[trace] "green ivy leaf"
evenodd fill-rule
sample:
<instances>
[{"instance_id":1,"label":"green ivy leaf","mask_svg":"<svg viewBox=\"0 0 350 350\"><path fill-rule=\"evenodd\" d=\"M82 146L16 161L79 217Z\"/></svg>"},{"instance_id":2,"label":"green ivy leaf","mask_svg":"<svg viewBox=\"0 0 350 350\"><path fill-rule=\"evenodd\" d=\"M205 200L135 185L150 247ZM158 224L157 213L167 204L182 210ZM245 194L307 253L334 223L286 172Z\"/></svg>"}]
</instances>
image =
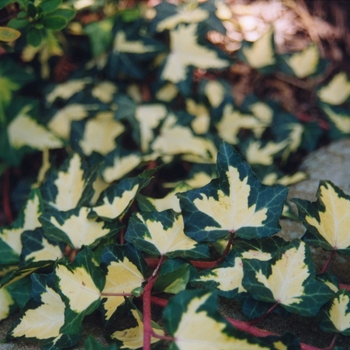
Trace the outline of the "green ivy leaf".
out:
<instances>
[{"instance_id":1,"label":"green ivy leaf","mask_svg":"<svg viewBox=\"0 0 350 350\"><path fill-rule=\"evenodd\" d=\"M0 9L4 8L9 4L14 1L12 0L4 0L1 2Z\"/></svg>"},{"instance_id":2,"label":"green ivy leaf","mask_svg":"<svg viewBox=\"0 0 350 350\"><path fill-rule=\"evenodd\" d=\"M325 305L321 310L319 315L320 321L320 327L323 331L328 332L335 333L339 333L346 336L350 335L350 294L347 290L343 289L338 291L334 298Z\"/></svg>"},{"instance_id":3,"label":"green ivy leaf","mask_svg":"<svg viewBox=\"0 0 350 350\"><path fill-rule=\"evenodd\" d=\"M279 231L279 220L288 191L286 187L278 185L269 187L262 185L256 178L249 166L230 145L222 142L217 160L217 167L219 178L213 180L207 185L201 188L178 194L184 217L186 235L198 241L214 241L225 236L230 232L234 232L236 236L250 239L267 237Z\"/></svg>"},{"instance_id":4,"label":"green ivy leaf","mask_svg":"<svg viewBox=\"0 0 350 350\"><path fill-rule=\"evenodd\" d=\"M265 345L260 341L237 330L232 326L218 313L217 298L215 294L203 291L183 291L170 299L163 313L166 330L174 337L174 342L170 345L169 350L173 350L177 349L182 350L198 346L202 348L204 343L208 349L217 348L226 349L238 348L247 350L254 349L271 349L272 347Z\"/></svg>"},{"instance_id":5,"label":"green ivy leaf","mask_svg":"<svg viewBox=\"0 0 350 350\"><path fill-rule=\"evenodd\" d=\"M207 246L199 244L194 240L186 236L184 230L184 225L182 215L178 214L171 210L167 210L162 212L153 212L137 213L132 215L129 222L128 228L125 235L125 239L134 245L139 249L153 255L158 255L172 257L178 256L182 257L203 258L208 257L208 253Z\"/></svg>"},{"instance_id":6,"label":"green ivy leaf","mask_svg":"<svg viewBox=\"0 0 350 350\"><path fill-rule=\"evenodd\" d=\"M96 217L92 218L89 218L90 208L84 207L78 207L76 208L65 212L53 211L46 213L40 217L40 221L42 224L44 231L46 237L54 241L64 242L70 246L71 248L79 250L84 246L89 246L94 247L102 238L111 236L118 232L121 228L121 225L113 225L113 227L108 226L106 223Z\"/></svg>"},{"instance_id":7,"label":"green ivy leaf","mask_svg":"<svg viewBox=\"0 0 350 350\"><path fill-rule=\"evenodd\" d=\"M277 303L290 312L297 313L304 316L312 316L316 315L322 305L332 297L333 293L325 284L320 282L315 279L315 269L312 260L311 253L305 243L299 240L294 240L287 246L280 248L276 255L270 260L265 262L254 259L243 260L244 272L243 285L255 299L272 303Z\"/></svg>"},{"instance_id":8,"label":"green ivy leaf","mask_svg":"<svg viewBox=\"0 0 350 350\"><path fill-rule=\"evenodd\" d=\"M350 209L350 196L346 194L338 187L330 181L320 181L317 193L317 202L310 202L305 200L297 199L291 200L298 206L299 216L307 230L302 239L308 243L315 246L319 246L326 250L335 250L345 254L350 254L350 242L348 233L348 229L350 224L350 219L348 213Z\"/></svg>"},{"instance_id":9,"label":"green ivy leaf","mask_svg":"<svg viewBox=\"0 0 350 350\"><path fill-rule=\"evenodd\" d=\"M104 320L109 321L119 306L123 304L125 300L133 290L140 288L145 280L146 268L146 264L135 249L131 246L127 245L120 246L112 245L104 248L101 255L101 266L106 272L106 281L102 291L102 308L104 315ZM116 295L103 295L105 294L118 294ZM127 294L124 297L123 294Z\"/></svg>"}]
</instances>

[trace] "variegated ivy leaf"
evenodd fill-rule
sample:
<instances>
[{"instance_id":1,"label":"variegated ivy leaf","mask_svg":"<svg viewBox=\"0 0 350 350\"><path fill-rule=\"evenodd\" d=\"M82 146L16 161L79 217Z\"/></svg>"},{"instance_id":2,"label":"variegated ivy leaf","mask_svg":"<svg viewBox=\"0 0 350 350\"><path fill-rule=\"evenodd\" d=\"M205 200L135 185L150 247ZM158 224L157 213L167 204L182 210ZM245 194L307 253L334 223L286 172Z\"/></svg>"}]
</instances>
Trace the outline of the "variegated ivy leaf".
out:
<instances>
[{"instance_id":1,"label":"variegated ivy leaf","mask_svg":"<svg viewBox=\"0 0 350 350\"><path fill-rule=\"evenodd\" d=\"M171 191L168 194L162 198L157 199L139 194L137 195L136 199L141 211L145 211L149 212L156 211L160 212L166 210L171 209L178 213L182 212L179 203L179 198L175 195L178 193L184 192L192 188L185 182L181 182Z\"/></svg>"},{"instance_id":2,"label":"variegated ivy leaf","mask_svg":"<svg viewBox=\"0 0 350 350\"><path fill-rule=\"evenodd\" d=\"M218 266L212 269L209 269L202 271L201 270L195 278L191 279L191 283L201 284L210 289L216 289L219 295L229 298L233 298L242 293L246 292L246 289L243 287L242 282L244 273L242 259L234 254L230 253L225 260L225 261Z\"/></svg>"},{"instance_id":3,"label":"variegated ivy leaf","mask_svg":"<svg viewBox=\"0 0 350 350\"><path fill-rule=\"evenodd\" d=\"M161 3L154 8L157 12L156 17L152 20L151 25L155 27L156 31L161 32L165 30L173 30L178 24L187 23L204 23L209 28L206 30L214 30L225 34L225 29L220 20L215 15L216 8L210 3L204 3L200 4L197 2L185 3L187 4L177 5L166 3Z\"/></svg>"},{"instance_id":4,"label":"variegated ivy leaf","mask_svg":"<svg viewBox=\"0 0 350 350\"><path fill-rule=\"evenodd\" d=\"M32 105L29 104L24 106L18 112L15 118L11 121L7 127L8 138L10 146L17 150L26 147L37 150L42 150L46 148L53 149L63 147L63 141L41 124L31 115Z\"/></svg>"},{"instance_id":5,"label":"variegated ivy leaf","mask_svg":"<svg viewBox=\"0 0 350 350\"><path fill-rule=\"evenodd\" d=\"M274 33L271 27L267 32L262 35L259 39L252 43L244 42L242 43L242 47L239 53L239 57L249 64L253 68L261 70L265 73L270 71L273 69L276 62L275 56L274 39Z\"/></svg>"},{"instance_id":6,"label":"variegated ivy leaf","mask_svg":"<svg viewBox=\"0 0 350 350\"><path fill-rule=\"evenodd\" d=\"M5 319L11 315L9 314L11 314L13 310L14 312L15 302L8 290L6 288L2 287L1 289L0 287L0 321Z\"/></svg>"},{"instance_id":7,"label":"variegated ivy leaf","mask_svg":"<svg viewBox=\"0 0 350 350\"><path fill-rule=\"evenodd\" d=\"M350 307L350 294L347 290L343 289L338 291L334 298L329 302L322 308L319 316L320 318L320 327L324 332L339 333L349 337L350 334L350 315L349 311Z\"/></svg>"},{"instance_id":8,"label":"variegated ivy leaf","mask_svg":"<svg viewBox=\"0 0 350 350\"><path fill-rule=\"evenodd\" d=\"M97 263L93 259L93 254L91 250L86 247L84 250L78 253L74 262L67 265L63 263L59 263L57 264L54 272L57 285L71 311L76 315L77 314L82 318L97 309L100 304L101 292L105 283L105 277L101 269L95 265ZM69 326L67 323L67 329Z\"/></svg>"},{"instance_id":9,"label":"variegated ivy leaf","mask_svg":"<svg viewBox=\"0 0 350 350\"><path fill-rule=\"evenodd\" d=\"M335 75L329 83L318 90L317 94L320 100L325 103L333 105L339 105L345 103L349 99L350 95L350 83L349 78L345 72L340 72Z\"/></svg>"},{"instance_id":10,"label":"variegated ivy leaf","mask_svg":"<svg viewBox=\"0 0 350 350\"><path fill-rule=\"evenodd\" d=\"M194 268L188 263L186 263L183 259L178 258L174 259L169 259L164 262L161 267L159 271L158 277L152 289L156 292L163 292L172 294L176 294L183 290L185 290L190 278L191 272L193 273Z\"/></svg>"},{"instance_id":11,"label":"variegated ivy leaf","mask_svg":"<svg viewBox=\"0 0 350 350\"><path fill-rule=\"evenodd\" d=\"M34 77L25 70L13 63L11 59L5 55L0 62L0 124L3 124L6 120L5 114L5 110L9 105L12 99L14 93L18 90L25 84L31 81Z\"/></svg>"},{"instance_id":12,"label":"variegated ivy leaf","mask_svg":"<svg viewBox=\"0 0 350 350\"><path fill-rule=\"evenodd\" d=\"M128 228L125 235L126 240L134 245L139 249L153 255L158 255L172 257L176 256L198 258L203 258L208 257L208 249L206 245L202 245L185 235L182 215L178 214L171 210L167 210L162 212L151 212L137 213L132 215L129 222Z\"/></svg>"},{"instance_id":13,"label":"variegated ivy leaf","mask_svg":"<svg viewBox=\"0 0 350 350\"><path fill-rule=\"evenodd\" d=\"M154 137L154 129L156 129L164 119L168 113L166 106L162 104L143 104L136 107L135 113L135 117L139 124L140 136L141 151L145 153L149 150L150 144Z\"/></svg>"},{"instance_id":14,"label":"variegated ivy leaf","mask_svg":"<svg viewBox=\"0 0 350 350\"><path fill-rule=\"evenodd\" d=\"M76 103L72 103L65 106L57 111L52 117L49 121L47 125L50 130L55 134L67 141L69 140L71 129L71 125L72 121L82 120L88 116L89 112L92 108L95 109L94 106L89 106L81 104Z\"/></svg>"},{"instance_id":15,"label":"variegated ivy leaf","mask_svg":"<svg viewBox=\"0 0 350 350\"><path fill-rule=\"evenodd\" d=\"M72 146L83 153L84 155L89 156L94 152L96 152L102 155L106 155L115 149L117 145L116 138L124 132L125 128L123 124L115 120L113 111L107 110L109 111L99 111L94 117L80 121L75 121L72 123L71 140Z\"/></svg>"},{"instance_id":16,"label":"variegated ivy leaf","mask_svg":"<svg viewBox=\"0 0 350 350\"><path fill-rule=\"evenodd\" d=\"M284 149L285 149L288 144L288 140L285 140L278 143L272 141L266 142L264 145L263 142L259 140L255 140L253 141L249 141L244 151L245 156L246 160L249 164L254 165L258 164L268 166L273 164L275 157Z\"/></svg>"},{"instance_id":17,"label":"variegated ivy leaf","mask_svg":"<svg viewBox=\"0 0 350 350\"><path fill-rule=\"evenodd\" d=\"M108 78L112 80L119 76L130 76L134 78L141 79L145 77L147 70L144 66L160 52L164 49L162 44L146 34L145 33L141 34L140 29L144 24L143 20L138 20L132 22L116 21L113 31L114 36L112 44L112 50L109 55L106 69Z\"/></svg>"},{"instance_id":18,"label":"variegated ivy leaf","mask_svg":"<svg viewBox=\"0 0 350 350\"><path fill-rule=\"evenodd\" d=\"M176 96L178 95L179 91L175 84L174 84L170 82L165 82L165 84L162 84L157 91L155 95L156 99L161 101L168 102L175 101Z\"/></svg>"},{"instance_id":19,"label":"variegated ivy leaf","mask_svg":"<svg viewBox=\"0 0 350 350\"><path fill-rule=\"evenodd\" d=\"M335 250L345 254L350 254L350 241L349 232L350 218L349 214L350 210L350 195L345 194L344 192L330 181L320 181L319 187L316 195L318 201L312 202L300 199L295 199L291 200L298 206L299 216L307 230L303 238L307 242L312 245L321 247L326 250Z\"/></svg>"},{"instance_id":20,"label":"variegated ivy leaf","mask_svg":"<svg viewBox=\"0 0 350 350\"><path fill-rule=\"evenodd\" d=\"M197 103L197 102L190 98L189 98L187 99L186 100L186 108L187 112L195 117L191 124L192 128L196 134L206 134L209 130L211 117L208 109L205 105L201 103Z\"/></svg>"},{"instance_id":21,"label":"variegated ivy leaf","mask_svg":"<svg viewBox=\"0 0 350 350\"><path fill-rule=\"evenodd\" d=\"M343 108L335 106L334 107L326 104L322 104L321 107L330 122L330 127L329 134L332 139L336 139L350 135L350 108Z\"/></svg>"},{"instance_id":22,"label":"variegated ivy leaf","mask_svg":"<svg viewBox=\"0 0 350 350\"><path fill-rule=\"evenodd\" d=\"M272 346L266 345L262 341L237 330L231 325L218 313L217 296L209 292L201 291L183 291L170 299L163 313L166 330L174 337L174 343L170 345L170 350L178 349L183 350L198 348L207 350L219 348L224 350L241 349L249 350L264 349L272 349Z\"/></svg>"},{"instance_id":23,"label":"variegated ivy leaf","mask_svg":"<svg viewBox=\"0 0 350 350\"><path fill-rule=\"evenodd\" d=\"M45 236L54 241L63 242L67 244L72 248L78 250L85 246L94 246L104 237L108 237L113 235L121 229L121 226L115 225L113 227L109 227L106 223L96 217L90 218L89 216L90 212L90 208L84 207L79 207L65 212L53 211L46 213L40 217L40 221L43 227Z\"/></svg>"},{"instance_id":24,"label":"variegated ivy leaf","mask_svg":"<svg viewBox=\"0 0 350 350\"><path fill-rule=\"evenodd\" d=\"M151 178L139 176L134 178L127 178L122 180L118 183L108 187L101 195L95 206L92 208L89 217L97 216L109 220L115 219L117 218L126 212L134 200L138 192L149 183L150 179Z\"/></svg>"},{"instance_id":25,"label":"variegated ivy leaf","mask_svg":"<svg viewBox=\"0 0 350 350\"><path fill-rule=\"evenodd\" d=\"M196 162L203 162L210 163L214 158L217 150L213 142L208 138L196 136L193 133L190 127L179 124L176 115L170 114L165 120L160 130L159 136L155 138L151 146L151 149L158 154L164 157L184 154L186 157L191 156L195 157Z\"/></svg>"},{"instance_id":26,"label":"variegated ivy leaf","mask_svg":"<svg viewBox=\"0 0 350 350\"><path fill-rule=\"evenodd\" d=\"M33 274L32 279L33 286L32 289L32 298L27 304L20 317L13 325L7 336L7 340L18 338L26 338L39 340L44 348L58 348L69 347L75 345L79 339L78 332L71 328L69 335L62 332L62 328L66 321L65 316L66 306L60 295L55 289L51 281L51 277L45 277L42 275Z\"/></svg>"},{"instance_id":27,"label":"variegated ivy leaf","mask_svg":"<svg viewBox=\"0 0 350 350\"><path fill-rule=\"evenodd\" d=\"M279 231L279 220L288 191L284 186L278 185L269 187L261 184L257 179L249 166L232 146L226 143L222 143L217 159L217 170L220 177L213 180L207 185L201 188L178 194L184 218L186 235L198 241L215 241L226 236L230 232L239 237L250 239L267 237Z\"/></svg>"},{"instance_id":28,"label":"variegated ivy leaf","mask_svg":"<svg viewBox=\"0 0 350 350\"><path fill-rule=\"evenodd\" d=\"M200 81L199 86L200 91L202 91L202 94L206 96L211 106L215 109L217 108L228 98L232 99L232 94L230 94L230 88L226 82L222 80L218 80L214 79L216 80L211 80L207 81L203 80Z\"/></svg>"},{"instance_id":29,"label":"variegated ivy leaf","mask_svg":"<svg viewBox=\"0 0 350 350\"><path fill-rule=\"evenodd\" d=\"M21 235L26 231L31 231L42 226L38 219L43 212L43 205L40 193L38 189L33 189L30 193L27 201L24 207L13 224L7 227L0 229L0 263L5 265L18 263L22 248Z\"/></svg>"},{"instance_id":30,"label":"variegated ivy leaf","mask_svg":"<svg viewBox=\"0 0 350 350\"><path fill-rule=\"evenodd\" d=\"M250 240L236 239L231 251L222 263L215 268L202 271L200 271L196 277L190 281L193 282L202 284L208 288L213 288L217 289L218 295L224 296L229 298L233 298L237 295L246 292L246 290L243 286L242 283L244 272L242 259L255 259L261 261L268 261L275 255L277 248L278 248L288 243L279 237L270 237L265 239L254 239ZM227 240L225 240L225 244L227 244Z\"/></svg>"},{"instance_id":31,"label":"variegated ivy leaf","mask_svg":"<svg viewBox=\"0 0 350 350\"><path fill-rule=\"evenodd\" d=\"M143 319L143 315L141 313L134 305L130 303L133 306L130 308L130 312L133 318L134 322L136 321L136 326L132 326L129 328L124 329L113 332L110 336L110 338L117 341L120 345L120 349L137 349L141 348L144 344L144 327L142 319ZM164 332L156 323L152 321L151 323L153 331L158 335L163 336ZM151 337L150 343L153 344L159 341L159 338Z\"/></svg>"},{"instance_id":32,"label":"variegated ivy leaf","mask_svg":"<svg viewBox=\"0 0 350 350\"><path fill-rule=\"evenodd\" d=\"M48 205L58 210L65 211L73 209L85 202L87 205L93 194L92 183L95 179L95 169L88 170L84 161L78 153L73 153L73 155L65 161L65 162L57 172L53 171L49 175L44 183L41 187L41 192L44 199Z\"/></svg>"},{"instance_id":33,"label":"variegated ivy leaf","mask_svg":"<svg viewBox=\"0 0 350 350\"><path fill-rule=\"evenodd\" d=\"M223 110L221 120L215 124L219 135L223 140L230 143L234 145L239 143L239 132L243 129L247 129L252 131L256 137L260 137L266 128L265 124L258 119L254 116L249 114L244 114L240 111L236 110L232 104L226 104Z\"/></svg>"},{"instance_id":34,"label":"variegated ivy leaf","mask_svg":"<svg viewBox=\"0 0 350 350\"><path fill-rule=\"evenodd\" d=\"M136 288L140 288L145 280L146 269L146 265L140 256L133 247L128 245L120 246L106 246L101 255L101 266L106 272L106 279L105 284L102 290L102 308L104 315L104 320L106 321L110 320L112 316L120 305L124 303L126 297L130 297L130 293Z\"/></svg>"},{"instance_id":35,"label":"variegated ivy leaf","mask_svg":"<svg viewBox=\"0 0 350 350\"><path fill-rule=\"evenodd\" d=\"M317 73L323 67L325 62L321 59L319 50L316 44L312 43L312 44L303 49L302 51L287 55L282 55L282 58L285 64L281 67L287 74L291 74L301 79L311 76Z\"/></svg>"},{"instance_id":36,"label":"variegated ivy leaf","mask_svg":"<svg viewBox=\"0 0 350 350\"><path fill-rule=\"evenodd\" d=\"M60 84L54 85L50 92L46 95L46 99L49 105L50 104L51 105L55 100L60 99L67 100L77 93L80 92L85 89L85 88L88 84L92 82L92 78L87 77L89 78L76 79L72 79Z\"/></svg>"},{"instance_id":37,"label":"variegated ivy leaf","mask_svg":"<svg viewBox=\"0 0 350 350\"><path fill-rule=\"evenodd\" d=\"M21 254L21 261L26 263L30 262L47 261L54 261L59 259L63 257L64 248L62 244L58 244L56 240L54 241L49 240L44 236L42 228L38 228L32 231L26 231L22 234L21 239L23 248Z\"/></svg>"},{"instance_id":38,"label":"variegated ivy leaf","mask_svg":"<svg viewBox=\"0 0 350 350\"><path fill-rule=\"evenodd\" d=\"M27 276L34 273L36 271L40 271L40 269L44 269L48 267L54 263L53 261L40 261L38 262L30 262L23 267L17 269L13 271L11 271L0 280L0 288L9 286L14 284L14 283L23 279Z\"/></svg>"},{"instance_id":39,"label":"variegated ivy leaf","mask_svg":"<svg viewBox=\"0 0 350 350\"><path fill-rule=\"evenodd\" d=\"M111 183L120 179L133 170L142 162L142 156L136 152L132 152L126 151L119 147L110 153L104 158L105 160L100 169L101 176L107 183Z\"/></svg>"},{"instance_id":40,"label":"variegated ivy leaf","mask_svg":"<svg viewBox=\"0 0 350 350\"><path fill-rule=\"evenodd\" d=\"M221 58L220 53L213 48L210 48L199 43L198 40L199 35L198 30L198 24L194 23L187 24L189 25L179 24L177 27L170 31L170 53L167 58L161 73L161 79L169 81L179 85L180 89L187 91L189 90L184 83L188 78L188 76L194 67L205 69L222 69L228 67L230 63L227 59Z\"/></svg>"},{"instance_id":41,"label":"variegated ivy leaf","mask_svg":"<svg viewBox=\"0 0 350 350\"><path fill-rule=\"evenodd\" d=\"M254 259L244 259L243 264L244 272L243 285L255 299L272 303L277 303L290 312L299 314L303 316L313 316L317 314L321 306L325 303L332 297L333 293L325 284L320 282L315 279L315 270L309 248L305 243L299 240L293 240L290 244L279 249L274 257L270 260L265 262Z\"/></svg>"}]
</instances>

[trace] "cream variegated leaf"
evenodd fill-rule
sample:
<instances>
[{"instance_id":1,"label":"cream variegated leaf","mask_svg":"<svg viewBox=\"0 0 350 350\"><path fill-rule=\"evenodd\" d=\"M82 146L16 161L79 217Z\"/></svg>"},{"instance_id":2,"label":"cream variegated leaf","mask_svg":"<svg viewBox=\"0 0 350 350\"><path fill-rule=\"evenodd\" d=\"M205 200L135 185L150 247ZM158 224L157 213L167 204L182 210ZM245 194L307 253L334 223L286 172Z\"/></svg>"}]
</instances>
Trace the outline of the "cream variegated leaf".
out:
<instances>
[{"instance_id":1,"label":"cream variegated leaf","mask_svg":"<svg viewBox=\"0 0 350 350\"><path fill-rule=\"evenodd\" d=\"M348 100L350 96L350 83L349 78L345 72L341 72L336 74L328 84L328 85L322 87L318 90L317 94L321 101L327 103L331 105L338 105L342 104Z\"/></svg>"},{"instance_id":2,"label":"cream variegated leaf","mask_svg":"<svg viewBox=\"0 0 350 350\"><path fill-rule=\"evenodd\" d=\"M350 301L350 295L348 291L343 289L336 293L335 297L327 304L323 307L320 313L320 327L323 331L327 332L338 333L348 336L350 335L350 315L349 311Z\"/></svg>"},{"instance_id":3,"label":"cream variegated leaf","mask_svg":"<svg viewBox=\"0 0 350 350\"><path fill-rule=\"evenodd\" d=\"M296 52L286 59L286 62L293 72L296 77L301 79L309 76L316 72L319 62L320 58L320 54L317 45L313 43L300 52Z\"/></svg>"},{"instance_id":4,"label":"cream variegated leaf","mask_svg":"<svg viewBox=\"0 0 350 350\"><path fill-rule=\"evenodd\" d=\"M101 269L94 264L92 252L87 248L86 248L78 254L74 262L68 265L61 263L57 264L54 271L58 286L61 292L66 299L69 307L74 313L79 314L86 315L94 311L100 305L101 291L105 282L105 278Z\"/></svg>"},{"instance_id":5,"label":"cream variegated leaf","mask_svg":"<svg viewBox=\"0 0 350 350\"><path fill-rule=\"evenodd\" d=\"M186 234L198 241L214 241L225 236L230 232L244 238L255 238L268 236L278 231L278 220L282 210L283 202L287 194L287 189L282 186L264 187L257 179L248 165L230 145L223 143L220 148L217 163L219 178L213 180L207 185L201 188L178 194L184 218Z\"/></svg>"},{"instance_id":6,"label":"cream variegated leaf","mask_svg":"<svg viewBox=\"0 0 350 350\"><path fill-rule=\"evenodd\" d=\"M242 48L242 53L243 57L251 67L258 69L262 69L274 65L276 61L275 57L273 39L274 41L273 35L274 33L272 29L270 29L259 38L259 39L252 43L245 43Z\"/></svg>"},{"instance_id":7,"label":"cream variegated leaf","mask_svg":"<svg viewBox=\"0 0 350 350\"><path fill-rule=\"evenodd\" d=\"M336 250L348 254L350 253L350 240L349 235L350 215L350 196L346 194L339 188L330 181L321 181L318 189L316 202L309 202L305 200L297 199L293 199L293 202L297 204L299 215L302 220L304 225L308 229L304 236L305 241L313 245L320 246L327 250Z\"/></svg>"},{"instance_id":8,"label":"cream variegated leaf","mask_svg":"<svg viewBox=\"0 0 350 350\"><path fill-rule=\"evenodd\" d=\"M5 319L9 317L10 315L11 309L15 303L10 293L6 288L2 287L1 289L0 287L0 321Z\"/></svg>"},{"instance_id":9,"label":"cream variegated leaf","mask_svg":"<svg viewBox=\"0 0 350 350\"><path fill-rule=\"evenodd\" d=\"M92 154L94 151L102 155L106 155L113 150L114 150L117 144L115 139L124 132L125 128L121 122L114 120L114 112L110 111L101 111L96 114L95 118L88 120L85 125L84 130L83 136L78 143L84 154L88 156Z\"/></svg>"},{"instance_id":10,"label":"cream variegated leaf","mask_svg":"<svg viewBox=\"0 0 350 350\"><path fill-rule=\"evenodd\" d=\"M289 311L306 316L311 316L316 314L324 303L331 298L333 293L325 284L320 282L315 279L315 270L310 251L304 242L298 240L294 240L288 245L281 248L271 260L265 261L261 261L254 259L243 259L244 270L243 285L255 299L279 304Z\"/></svg>"},{"instance_id":11,"label":"cream variegated leaf","mask_svg":"<svg viewBox=\"0 0 350 350\"><path fill-rule=\"evenodd\" d=\"M39 190L35 189L32 190L24 207L13 224L8 227L0 228L0 262L5 265L9 264L18 263L20 255L22 251L22 246L21 237L24 232L34 230L42 226L38 219L43 212L43 205Z\"/></svg>"},{"instance_id":12,"label":"cream variegated leaf","mask_svg":"<svg viewBox=\"0 0 350 350\"><path fill-rule=\"evenodd\" d=\"M106 273L106 277L105 284L101 293L102 303L102 307L105 322L109 320L120 305L124 303L126 297L130 297L133 290L141 287L145 279L144 275L145 271L145 265L138 256L134 248L126 246L119 246L113 245L105 247L101 255L101 264Z\"/></svg>"},{"instance_id":13,"label":"cream variegated leaf","mask_svg":"<svg viewBox=\"0 0 350 350\"><path fill-rule=\"evenodd\" d=\"M40 219L46 236L54 241L60 241L67 244L74 249L80 249L84 246L94 245L102 238L106 236L111 235L116 232L113 228L109 228L104 222L95 217L89 218L90 208L84 207L77 208L66 212L59 212L57 211L43 214Z\"/></svg>"},{"instance_id":14,"label":"cream variegated leaf","mask_svg":"<svg viewBox=\"0 0 350 350\"><path fill-rule=\"evenodd\" d=\"M271 349L270 345L264 345L263 342L256 339L237 330L224 319L218 312L216 295L208 292L198 291L184 291L171 298L164 312L165 328L174 338L174 342L179 350L189 350L197 347L204 350L217 349L227 350L238 349L252 350L263 349Z\"/></svg>"},{"instance_id":15,"label":"cream variegated leaf","mask_svg":"<svg viewBox=\"0 0 350 350\"><path fill-rule=\"evenodd\" d=\"M122 344L121 348L132 349L138 349L142 347L144 343L144 325L142 319L142 315L136 308L132 308L130 311L133 317L137 324L136 326L113 332L110 336L112 339L116 340ZM153 332L160 336L164 336L164 331L156 324L152 321L152 328ZM151 345L152 344L156 343L161 339L152 336L150 340Z\"/></svg>"},{"instance_id":16,"label":"cream variegated leaf","mask_svg":"<svg viewBox=\"0 0 350 350\"><path fill-rule=\"evenodd\" d=\"M19 149L26 146L37 150L42 150L46 148L53 149L62 147L63 143L60 138L59 138L45 127L45 126L38 123L34 118L29 115L29 111L33 108L29 105L23 107L15 118L10 123L7 128L8 136L10 145L15 149Z\"/></svg>"},{"instance_id":17,"label":"cream variegated leaf","mask_svg":"<svg viewBox=\"0 0 350 350\"><path fill-rule=\"evenodd\" d=\"M162 212L147 212L134 214L130 219L128 228L125 235L126 240L142 250L154 255L165 255L170 257L175 256L199 258L207 256L208 252L206 246L199 244L194 240L185 235L182 215L178 214L171 210L167 210Z\"/></svg>"},{"instance_id":18,"label":"cream variegated leaf","mask_svg":"<svg viewBox=\"0 0 350 350\"><path fill-rule=\"evenodd\" d=\"M170 46L171 52L168 56L161 74L162 79L167 80L176 84L186 80L188 69L191 66L204 69L222 69L229 66L229 61L225 59L220 58L217 52L213 50L201 45L197 42L198 34L196 33L198 26L195 22L187 25L181 24L170 32Z\"/></svg>"},{"instance_id":19,"label":"cream variegated leaf","mask_svg":"<svg viewBox=\"0 0 350 350\"><path fill-rule=\"evenodd\" d=\"M220 121L216 125L217 130L220 137L225 141L231 144L238 144L239 140L238 135L240 130L245 129L252 130L255 136L257 137L261 136L266 127L267 126L254 116L249 114L244 114L239 111L234 109L233 105L227 103L223 110L223 115Z\"/></svg>"}]
</instances>

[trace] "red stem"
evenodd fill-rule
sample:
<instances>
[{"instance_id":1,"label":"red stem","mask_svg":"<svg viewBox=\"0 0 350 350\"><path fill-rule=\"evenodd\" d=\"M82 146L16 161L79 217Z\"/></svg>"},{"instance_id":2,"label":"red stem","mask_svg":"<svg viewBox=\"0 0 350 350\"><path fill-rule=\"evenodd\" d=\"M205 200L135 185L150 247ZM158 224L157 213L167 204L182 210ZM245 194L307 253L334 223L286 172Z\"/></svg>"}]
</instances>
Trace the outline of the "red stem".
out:
<instances>
[{"instance_id":1,"label":"red stem","mask_svg":"<svg viewBox=\"0 0 350 350\"><path fill-rule=\"evenodd\" d=\"M338 336L338 334L335 334L331 342L331 343L327 349L328 350L332 350L334 346Z\"/></svg>"},{"instance_id":2,"label":"red stem","mask_svg":"<svg viewBox=\"0 0 350 350\"><path fill-rule=\"evenodd\" d=\"M332 250L327 259L327 260L324 265L320 272L320 274L324 273L327 269L329 264L333 257L336 251L337 250Z\"/></svg>"},{"instance_id":3,"label":"red stem","mask_svg":"<svg viewBox=\"0 0 350 350\"><path fill-rule=\"evenodd\" d=\"M143 350L151 350L151 336L154 334L151 323L151 293L153 286L157 279L159 270L163 262L163 256L161 256L155 269L152 274L149 278L144 288L143 293L143 321L144 325L143 336Z\"/></svg>"},{"instance_id":4,"label":"red stem","mask_svg":"<svg viewBox=\"0 0 350 350\"><path fill-rule=\"evenodd\" d=\"M349 291L350 291L350 286L345 284L339 284L339 289L345 289Z\"/></svg>"},{"instance_id":5,"label":"red stem","mask_svg":"<svg viewBox=\"0 0 350 350\"><path fill-rule=\"evenodd\" d=\"M165 307L167 305L168 301L167 299L159 298L160 297L151 296L151 303L155 305L162 306L160 307Z\"/></svg>"},{"instance_id":6,"label":"red stem","mask_svg":"<svg viewBox=\"0 0 350 350\"><path fill-rule=\"evenodd\" d=\"M13 221L13 217L11 209L10 200L10 194L9 196L10 190L10 169L7 169L4 173L3 193L3 202L4 212L8 223L11 224Z\"/></svg>"},{"instance_id":7,"label":"red stem","mask_svg":"<svg viewBox=\"0 0 350 350\"><path fill-rule=\"evenodd\" d=\"M251 325L257 324L257 323L266 318L266 316L272 312L279 304L277 301L266 313L259 317L248 322Z\"/></svg>"}]
</instances>

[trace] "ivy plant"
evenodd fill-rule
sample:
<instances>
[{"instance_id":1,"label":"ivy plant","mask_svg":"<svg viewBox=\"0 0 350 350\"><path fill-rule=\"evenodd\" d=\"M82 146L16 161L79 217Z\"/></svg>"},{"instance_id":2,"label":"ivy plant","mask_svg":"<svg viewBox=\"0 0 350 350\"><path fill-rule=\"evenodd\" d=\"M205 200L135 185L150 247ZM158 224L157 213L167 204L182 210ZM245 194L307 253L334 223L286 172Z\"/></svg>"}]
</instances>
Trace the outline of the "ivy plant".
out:
<instances>
[{"instance_id":1,"label":"ivy plant","mask_svg":"<svg viewBox=\"0 0 350 350\"><path fill-rule=\"evenodd\" d=\"M294 198L299 213L292 212L287 201L288 185L306 178L305 173L289 171L287 165L302 154L318 147L323 136L332 139L348 136L350 83L347 74L341 71L327 77L320 86L312 85L314 77L325 76L327 63L313 42L299 52L278 54L274 44L274 30L270 28L255 42L243 41L240 49L233 55L209 40L213 31L225 35L225 19L233 17L225 2L204 1L179 4L163 2L151 8L141 5L125 10L112 2L88 6L82 10L76 2L56 0L28 1L4 1L1 5L7 12L14 7L17 11L0 32L0 41L11 42L12 49L3 43L4 53L0 58L0 171L4 179L4 211L8 224L0 228L0 321L16 313L17 317L4 341L15 341L20 338L38 341L43 349L62 349L76 346L81 339L85 317L94 314L110 344L106 348L91 336L85 340L85 349L237 349L316 349L302 342L292 333L276 334L259 328L258 323L273 313L280 316L318 317L320 330L335 334L329 349L335 349L338 337L349 336L349 286L327 270L334 253L349 254L347 227L350 196L328 180L320 181L316 203ZM279 102L253 94L248 95L238 104L233 96L229 72L237 64L247 64L256 75L269 76L277 72L294 79L309 80L316 107L325 120L311 120L285 110ZM63 43L83 53L82 62L59 83L48 75L36 76L38 60L23 60L24 52L47 53L48 47L57 49ZM307 229L303 237L289 242L278 236L281 216L299 219ZM223 300L239 303L246 322L219 313L219 303ZM321 271L316 271L310 245L331 252ZM11 205L9 180L12 174L16 188ZM16 179L14 171L25 171L24 179ZM151 312L154 305L164 310L158 316ZM48 54L45 64L55 68ZM72 35L79 39L72 43Z\"/></svg>"}]
</instances>

